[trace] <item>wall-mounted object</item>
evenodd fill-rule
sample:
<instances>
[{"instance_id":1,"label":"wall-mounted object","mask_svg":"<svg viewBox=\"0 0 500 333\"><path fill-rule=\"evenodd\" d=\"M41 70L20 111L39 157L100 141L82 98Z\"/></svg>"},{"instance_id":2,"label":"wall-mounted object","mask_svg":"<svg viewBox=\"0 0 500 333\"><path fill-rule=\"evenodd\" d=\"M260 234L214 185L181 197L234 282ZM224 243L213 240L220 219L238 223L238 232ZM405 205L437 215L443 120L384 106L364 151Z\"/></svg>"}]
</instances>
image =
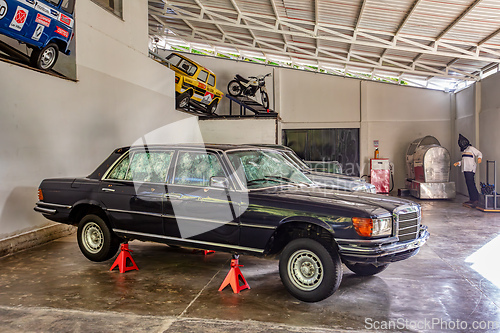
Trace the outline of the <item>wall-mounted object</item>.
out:
<instances>
[{"instance_id":1,"label":"wall-mounted object","mask_svg":"<svg viewBox=\"0 0 500 333\"><path fill-rule=\"evenodd\" d=\"M11 0L0 0L0 33L27 45L32 50L30 58L30 64L34 67L44 70L50 70L55 64L58 57L59 51L67 55L70 54L69 46L74 36L74 26L75 22L73 17L74 5L74 0L60 1L59 2L42 0L25 0L21 1Z\"/></svg>"}]
</instances>

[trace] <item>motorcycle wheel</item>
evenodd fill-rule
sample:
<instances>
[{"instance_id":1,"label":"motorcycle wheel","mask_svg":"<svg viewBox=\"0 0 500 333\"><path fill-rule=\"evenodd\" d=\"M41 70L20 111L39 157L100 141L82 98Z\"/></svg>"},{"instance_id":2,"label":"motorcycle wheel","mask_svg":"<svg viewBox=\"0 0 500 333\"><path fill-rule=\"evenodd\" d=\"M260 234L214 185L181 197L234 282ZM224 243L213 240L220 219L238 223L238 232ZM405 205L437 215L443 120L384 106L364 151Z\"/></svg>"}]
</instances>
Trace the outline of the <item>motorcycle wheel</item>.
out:
<instances>
[{"instance_id":1,"label":"motorcycle wheel","mask_svg":"<svg viewBox=\"0 0 500 333\"><path fill-rule=\"evenodd\" d=\"M263 91L261 91L261 98L262 104L267 110L269 107L269 98L267 92Z\"/></svg>"},{"instance_id":2,"label":"motorcycle wheel","mask_svg":"<svg viewBox=\"0 0 500 333\"><path fill-rule=\"evenodd\" d=\"M227 88L229 95L234 96L232 97L240 96L242 92L242 88L238 81L234 80L233 80L231 81L230 81Z\"/></svg>"}]
</instances>

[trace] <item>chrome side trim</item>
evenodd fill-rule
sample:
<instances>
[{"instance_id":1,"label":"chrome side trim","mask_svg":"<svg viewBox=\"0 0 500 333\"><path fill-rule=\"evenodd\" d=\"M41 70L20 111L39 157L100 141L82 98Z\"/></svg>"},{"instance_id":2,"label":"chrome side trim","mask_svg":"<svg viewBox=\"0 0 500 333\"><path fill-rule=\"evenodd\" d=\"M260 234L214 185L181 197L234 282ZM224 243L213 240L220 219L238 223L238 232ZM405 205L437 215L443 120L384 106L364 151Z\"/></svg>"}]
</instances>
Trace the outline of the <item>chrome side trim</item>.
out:
<instances>
[{"instance_id":1,"label":"chrome side trim","mask_svg":"<svg viewBox=\"0 0 500 333\"><path fill-rule=\"evenodd\" d=\"M40 201L35 204L38 206L44 206L60 208L68 209L72 209L72 206L59 204L50 203L46 203L42 201Z\"/></svg>"},{"instance_id":2,"label":"chrome side trim","mask_svg":"<svg viewBox=\"0 0 500 333\"><path fill-rule=\"evenodd\" d=\"M277 227L269 226L260 225L244 224L243 223L239 225L242 227L246 227L257 228L268 229L275 230L276 228Z\"/></svg>"},{"instance_id":3,"label":"chrome side trim","mask_svg":"<svg viewBox=\"0 0 500 333\"><path fill-rule=\"evenodd\" d=\"M207 219L192 217L178 216L167 214L161 215L166 218L170 218L178 220L180 219L197 221L202 222L206 222L220 224L226 225L225 224L238 226L238 223L234 222L223 222L219 220Z\"/></svg>"},{"instance_id":4,"label":"chrome side trim","mask_svg":"<svg viewBox=\"0 0 500 333\"><path fill-rule=\"evenodd\" d=\"M145 233L128 231L119 229L113 229L113 232L121 234L126 234L156 238L170 240L179 241L189 243L214 246L222 247L230 249L249 251L263 254L264 250L233 245L209 242L205 241L193 240L186 239L174 237L159 235L149 234Z\"/></svg>"},{"instance_id":5,"label":"chrome side trim","mask_svg":"<svg viewBox=\"0 0 500 333\"><path fill-rule=\"evenodd\" d=\"M115 209L110 209L108 208L104 210L106 210L110 212L125 213L132 214L145 215L147 216L162 217L162 214L158 213L143 212L135 211L131 211Z\"/></svg>"}]
</instances>

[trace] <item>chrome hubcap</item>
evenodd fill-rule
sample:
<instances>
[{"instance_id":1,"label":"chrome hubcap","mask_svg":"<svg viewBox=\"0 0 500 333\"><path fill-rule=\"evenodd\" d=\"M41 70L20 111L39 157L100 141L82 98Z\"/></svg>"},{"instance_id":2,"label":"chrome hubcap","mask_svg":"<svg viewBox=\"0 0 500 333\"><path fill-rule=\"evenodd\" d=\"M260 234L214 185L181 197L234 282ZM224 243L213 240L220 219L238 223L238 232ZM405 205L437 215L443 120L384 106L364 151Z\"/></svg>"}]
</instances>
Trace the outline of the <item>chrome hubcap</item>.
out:
<instances>
[{"instance_id":1,"label":"chrome hubcap","mask_svg":"<svg viewBox=\"0 0 500 333\"><path fill-rule=\"evenodd\" d=\"M56 56L56 50L50 47L45 50L44 51L41 56L41 67L44 69L48 68L52 65L54 61Z\"/></svg>"},{"instance_id":2,"label":"chrome hubcap","mask_svg":"<svg viewBox=\"0 0 500 333\"><path fill-rule=\"evenodd\" d=\"M291 279L291 281L299 290L310 291L315 289L321 284L324 275L321 261L314 253L308 250L298 250L290 258L288 262L288 273Z\"/></svg>"},{"instance_id":3,"label":"chrome hubcap","mask_svg":"<svg viewBox=\"0 0 500 333\"><path fill-rule=\"evenodd\" d=\"M98 224L91 222L86 224L83 230L82 234L82 238L83 244L86 250L91 253L94 254L98 253L102 248L104 244L104 236L102 231Z\"/></svg>"}]
</instances>

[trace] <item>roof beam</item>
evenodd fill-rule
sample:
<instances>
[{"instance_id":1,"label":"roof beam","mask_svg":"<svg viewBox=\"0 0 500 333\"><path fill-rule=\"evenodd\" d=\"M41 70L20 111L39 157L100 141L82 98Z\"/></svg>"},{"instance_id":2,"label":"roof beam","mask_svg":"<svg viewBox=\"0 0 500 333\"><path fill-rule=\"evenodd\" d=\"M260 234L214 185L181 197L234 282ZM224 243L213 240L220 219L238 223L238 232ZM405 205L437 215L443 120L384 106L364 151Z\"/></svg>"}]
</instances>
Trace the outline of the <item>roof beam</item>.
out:
<instances>
[{"instance_id":1,"label":"roof beam","mask_svg":"<svg viewBox=\"0 0 500 333\"><path fill-rule=\"evenodd\" d=\"M401 31L407 23L415 11L417 7L422 0L415 0L410 9L405 16L403 20L399 25L394 34L394 36L391 41L391 42L395 43L397 37ZM383 52L380 57L380 62L384 58L388 50L387 47Z\"/></svg>"},{"instance_id":2,"label":"roof beam","mask_svg":"<svg viewBox=\"0 0 500 333\"><path fill-rule=\"evenodd\" d=\"M478 46L480 46L486 43L490 40L494 38L495 37L500 34L500 29L498 29L492 33L478 43Z\"/></svg>"},{"instance_id":3,"label":"roof beam","mask_svg":"<svg viewBox=\"0 0 500 333\"><path fill-rule=\"evenodd\" d=\"M446 34L452 29L468 14L483 0L476 0L465 10L450 24L436 37L436 41L438 41Z\"/></svg>"},{"instance_id":4,"label":"roof beam","mask_svg":"<svg viewBox=\"0 0 500 333\"><path fill-rule=\"evenodd\" d=\"M224 26L243 28L252 31L259 31L310 38L312 39L316 38L321 40L348 43L354 43L361 45L384 48L396 49L411 52L416 52L424 54L428 54L439 55L447 57L455 57L459 56L464 59L479 60L487 62L500 62L500 59L483 56L477 54L471 55L460 49L459 53L448 51L437 51L436 46L433 47L400 37L398 37L402 40L415 47L404 46L398 45L399 46L379 42L374 40L370 41L358 40L354 41L351 36L351 41L332 35L314 36L312 31L283 22L282 23L289 26L307 31L308 32L296 31L292 32L281 28L269 27L269 25L261 22L260 25L251 25L247 23L231 23L226 21L212 20L190 16L185 16L181 13L173 14L170 13L164 16L173 19L185 19L194 22L199 22L213 24L217 24ZM252 21L259 21L245 16L241 19Z\"/></svg>"},{"instance_id":5,"label":"roof beam","mask_svg":"<svg viewBox=\"0 0 500 333\"><path fill-rule=\"evenodd\" d=\"M357 37L359 25L360 22L366 6L367 0L362 0L362 2L357 16L355 21L354 28L353 39L355 40ZM349 44L347 59L350 59L351 57L354 43Z\"/></svg>"},{"instance_id":6,"label":"roof beam","mask_svg":"<svg viewBox=\"0 0 500 333\"><path fill-rule=\"evenodd\" d=\"M452 29L468 14L483 0L476 0L465 10L452 22L436 37L435 41L429 45L437 49L437 42ZM468 53L470 56L470 52L448 45L443 45L443 46L453 50L458 51L462 53ZM414 59L413 62L415 65L418 61L423 55L423 53L419 53Z\"/></svg>"},{"instance_id":7,"label":"roof beam","mask_svg":"<svg viewBox=\"0 0 500 333\"><path fill-rule=\"evenodd\" d=\"M287 52L261 47L239 47L240 52L244 52L244 50L257 51L264 53L268 53L275 54L279 56L283 56L292 57L293 62L301 62L297 57L308 60L317 61L321 61L323 66L328 66L328 64L339 66L339 65L352 66L362 68L366 68L370 70L377 69L395 73L395 75L402 73L424 76L428 76L430 75L443 78L449 78L465 80L473 80L473 79L459 75L451 75L444 72L423 64L419 64L420 68L425 69L429 68L428 70L410 69L401 66L397 68L381 65L377 63L368 63L361 61L354 61L350 60L348 61L340 56L335 59L317 56L312 52L309 52L299 47L297 47L292 44L289 47L302 53L300 54L291 54ZM185 37L184 40L189 42L200 43L199 39L189 37ZM223 47L226 44L221 41L215 41L210 44Z\"/></svg>"},{"instance_id":8,"label":"roof beam","mask_svg":"<svg viewBox=\"0 0 500 333\"><path fill-rule=\"evenodd\" d=\"M357 16L355 22L354 29L354 33L356 34L359 27L359 23L361 22L362 16L364 12L366 6L367 0L362 0L362 2Z\"/></svg>"}]
</instances>

